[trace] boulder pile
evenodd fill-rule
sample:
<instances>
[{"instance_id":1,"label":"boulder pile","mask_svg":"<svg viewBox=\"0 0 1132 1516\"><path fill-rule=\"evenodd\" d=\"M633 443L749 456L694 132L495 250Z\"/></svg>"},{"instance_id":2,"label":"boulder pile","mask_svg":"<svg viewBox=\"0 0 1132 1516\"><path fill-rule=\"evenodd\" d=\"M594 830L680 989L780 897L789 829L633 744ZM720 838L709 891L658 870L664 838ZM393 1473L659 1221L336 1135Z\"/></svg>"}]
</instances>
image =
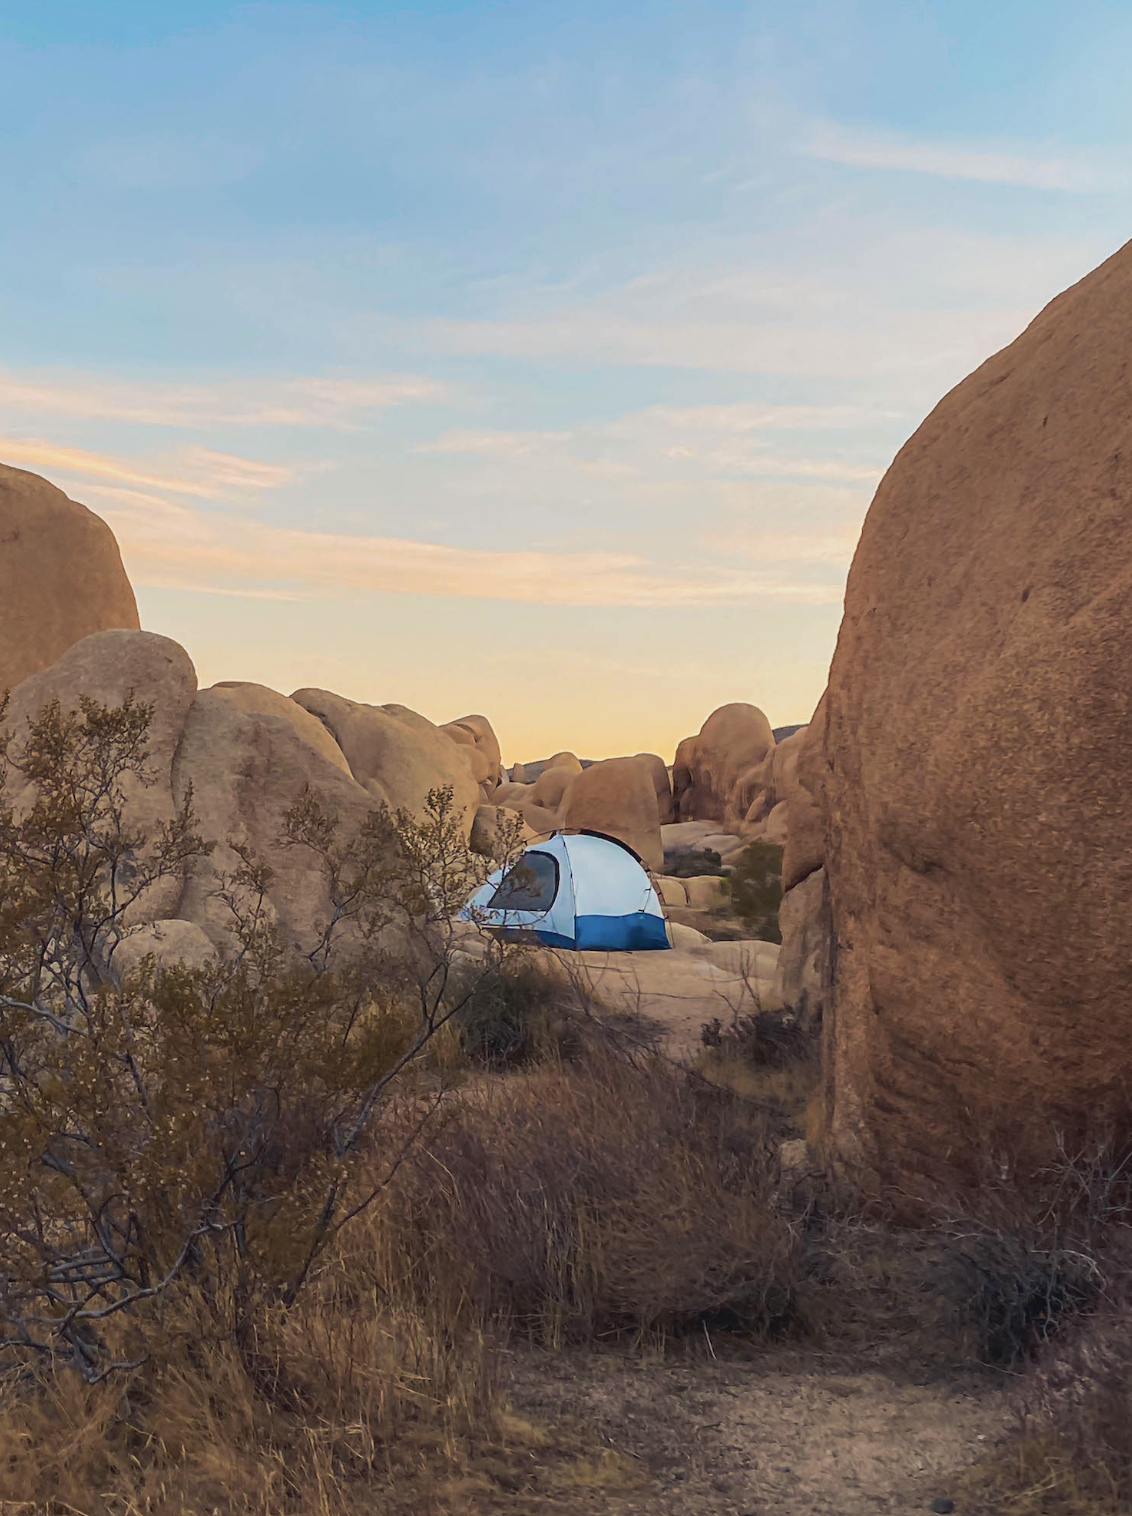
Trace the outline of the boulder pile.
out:
<instances>
[{"instance_id":1,"label":"boulder pile","mask_svg":"<svg viewBox=\"0 0 1132 1516\"><path fill-rule=\"evenodd\" d=\"M227 682L199 691L195 670L185 650L170 639L144 631L112 630L89 635L15 687L1 732L19 738L29 722L52 700L73 711L83 695L108 706L120 705L129 693L153 709L148 737L151 784L129 794L128 824L151 833L174 816L190 789L201 835L218 843L209 857L193 860L183 878L163 880L136 903L129 924L165 923L152 945L165 941L191 962L228 941L230 916L216 893L222 877L237 866L236 845L248 845L273 871L267 915L292 943L303 944L331 912L326 881L317 859L283 843L283 818L309 788L348 838L379 803L420 814L429 790L450 786L468 835L491 776L481 759L497 745L488 723L482 717L473 744L461 741L404 706L367 706L321 690L298 690L292 698L257 684ZM22 778L14 769L8 775L10 796L19 804Z\"/></svg>"}]
</instances>

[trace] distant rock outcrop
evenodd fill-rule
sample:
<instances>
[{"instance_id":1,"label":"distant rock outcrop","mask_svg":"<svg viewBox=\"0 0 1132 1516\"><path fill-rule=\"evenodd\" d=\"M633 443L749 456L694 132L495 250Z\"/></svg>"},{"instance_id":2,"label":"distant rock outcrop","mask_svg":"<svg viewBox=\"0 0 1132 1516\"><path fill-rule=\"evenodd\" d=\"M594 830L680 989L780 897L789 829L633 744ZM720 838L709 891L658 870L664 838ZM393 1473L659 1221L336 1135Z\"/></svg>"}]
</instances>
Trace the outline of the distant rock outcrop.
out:
<instances>
[{"instance_id":1,"label":"distant rock outcrop","mask_svg":"<svg viewBox=\"0 0 1132 1516\"><path fill-rule=\"evenodd\" d=\"M711 819L719 821L725 829L738 830L765 788L762 778L763 768L775 745L770 723L761 709L746 703L733 703L717 709L704 723L698 735L684 739L677 748L672 776L674 804L679 821Z\"/></svg>"},{"instance_id":2,"label":"distant rock outcrop","mask_svg":"<svg viewBox=\"0 0 1132 1516\"><path fill-rule=\"evenodd\" d=\"M456 744L470 747L474 754L472 761L473 773L483 790L485 800L490 800L502 777L500 743L489 720L481 715L474 714L458 718L442 726L440 730L445 731Z\"/></svg>"},{"instance_id":3,"label":"distant rock outcrop","mask_svg":"<svg viewBox=\"0 0 1132 1516\"><path fill-rule=\"evenodd\" d=\"M1041 1163L1060 1136L1071 1153L1088 1130L1111 1120L1127 1129L1132 1085L1132 785L1132 446L1132 248L1130 244L1046 308L1022 335L948 394L903 448L877 491L852 566L826 700L828 729L821 747L825 859L836 940L836 974L826 1038L829 1152L840 1166L879 1186L894 1180L905 1194L967 1174L974 1184L986 1151ZM799 845L792 830L789 855L797 873Z\"/></svg>"},{"instance_id":4,"label":"distant rock outcrop","mask_svg":"<svg viewBox=\"0 0 1132 1516\"><path fill-rule=\"evenodd\" d=\"M112 531L99 517L36 474L0 465L0 696L31 675L53 664L70 646L92 633L115 628L138 629L137 607Z\"/></svg>"}]
</instances>

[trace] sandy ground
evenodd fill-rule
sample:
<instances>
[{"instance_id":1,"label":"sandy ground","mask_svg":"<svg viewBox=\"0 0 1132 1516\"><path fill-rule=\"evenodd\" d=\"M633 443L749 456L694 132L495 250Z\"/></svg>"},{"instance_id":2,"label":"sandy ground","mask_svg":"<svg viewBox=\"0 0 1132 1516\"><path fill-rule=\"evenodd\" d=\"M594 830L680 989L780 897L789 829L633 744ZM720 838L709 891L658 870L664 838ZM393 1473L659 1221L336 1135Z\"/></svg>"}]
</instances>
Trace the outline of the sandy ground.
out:
<instances>
[{"instance_id":1,"label":"sandy ground","mask_svg":"<svg viewBox=\"0 0 1132 1516\"><path fill-rule=\"evenodd\" d=\"M530 1512L605 1512L612 1516L804 1516L865 1516L872 1513L928 1511L939 1496L953 1498L956 1516L974 1516L956 1489L961 1473L993 1447L1012 1422L1012 1379L988 1371L857 1364L782 1350L729 1352L721 1345L717 1361L704 1354L656 1363L612 1355L519 1353L511 1361L511 1399L517 1415L539 1425L573 1419L605 1453L567 1465L547 1493L531 1497Z\"/></svg>"}]
</instances>

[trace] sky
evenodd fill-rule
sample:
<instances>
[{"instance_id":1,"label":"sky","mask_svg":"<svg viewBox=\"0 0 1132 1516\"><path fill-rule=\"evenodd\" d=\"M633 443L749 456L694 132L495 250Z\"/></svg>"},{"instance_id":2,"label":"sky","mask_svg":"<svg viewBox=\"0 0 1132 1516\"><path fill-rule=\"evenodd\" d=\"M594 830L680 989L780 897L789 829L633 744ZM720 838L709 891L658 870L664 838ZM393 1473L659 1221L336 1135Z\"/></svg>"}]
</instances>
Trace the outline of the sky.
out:
<instances>
[{"instance_id":1,"label":"sky","mask_svg":"<svg viewBox=\"0 0 1132 1516\"><path fill-rule=\"evenodd\" d=\"M673 747L722 702L753 701L778 725L806 720L821 693L835 643L847 566L873 491L894 454L942 395L1132 234L1132 6L1091 0L797 0L793 3L469 3L365 4L6 0L0 11L0 461L42 473L113 525L145 625L185 645L202 679L322 686L359 700L406 703L439 722L480 710L494 721L509 762L568 748L592 757Z\"/></svg>"}]
</instances>

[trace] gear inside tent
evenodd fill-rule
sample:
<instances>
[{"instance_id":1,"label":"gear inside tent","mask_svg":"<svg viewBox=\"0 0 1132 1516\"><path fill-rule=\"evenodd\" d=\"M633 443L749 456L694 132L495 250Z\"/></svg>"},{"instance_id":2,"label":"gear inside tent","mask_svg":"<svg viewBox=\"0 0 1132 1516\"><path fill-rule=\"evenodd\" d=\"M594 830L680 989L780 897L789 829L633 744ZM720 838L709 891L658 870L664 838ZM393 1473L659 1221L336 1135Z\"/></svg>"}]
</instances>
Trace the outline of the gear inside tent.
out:
<instances>
[{"instance_id":1,"label":"gear inside tent","mask_svg":"<svg viewBox=\"0 0 1132 1516\"><path fill-rule=\"evenodd\" d=\"M665 915L656 890L638 855L627 844L603 834L583 831L557 834L529 846L509 869L495 871L471 899L461 915L489 929L531 935L547 945L565 949L622 950L670 949Z\"/></svg>"}]
</instances>

